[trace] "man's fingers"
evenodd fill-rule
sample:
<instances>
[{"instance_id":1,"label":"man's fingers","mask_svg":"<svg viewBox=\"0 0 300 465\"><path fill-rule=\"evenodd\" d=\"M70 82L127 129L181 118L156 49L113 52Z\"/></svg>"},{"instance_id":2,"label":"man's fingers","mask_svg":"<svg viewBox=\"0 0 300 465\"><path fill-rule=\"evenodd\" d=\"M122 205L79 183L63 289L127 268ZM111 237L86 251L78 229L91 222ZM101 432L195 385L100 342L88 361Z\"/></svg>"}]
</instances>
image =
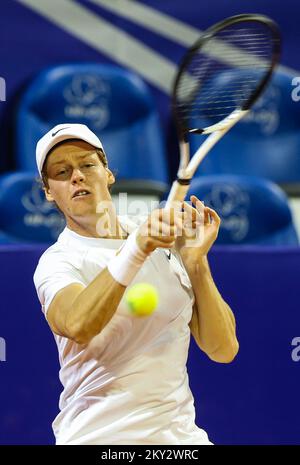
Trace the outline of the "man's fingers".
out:
<instances>
[{"instance_id":1,"label":"man's fingers","mask_svg":"<svg viewBox=\"0 0 300 465\"><path fill-rule=\"evenodd\" d=\"M185 202L184 205L184 225L186 226L190 226L194 227L202 225L205 221L205 210L203 204L201 204L202 206L197 209L193 206L191 205L187 202Z\"/></svg>"},{"instance_id":2,"label":"man's fingers","mask_svg":"<svg viewBox=\"0 0 300 465\"><path fill-rule=\"evenodd\" d=\"M215 210L212 209L208 207L206 207L208 211L209 216L219 225L220 225L221 221L221 219Z\"/></svg>"},{"instance_id":3,"label":"man's fingers","mask_svg":"<svg viewBox=\"0 0 300 465\"><path fill-rule=\"evenodd\" d=\"M190 199L192 203L195 207L196 209L199 213L203 212L205 207L203 202L196 197L197 196L192 195L191 197L190 195Z\"/></svg>"},{"instance_id":4,"label":"man's fingers","mask_svg":"<svg viewBox=\"0 0 300 465\"><path fill-rule=\"evenodd\" d=\"M152 236L152 238L155 242L155 246L160 248L160 244L163 244L163 246L168 247L168 246L172 247L175 242L176 239L174 237L166 236Z\"/></svg>"},{"instance_id":5,"label":"man's fingers","mask_svg":"<svg viewBox=\"0 0 300 465\"><path fill-rule=\"evenodd\" d=\"M197 219L197 213L198 213L196 209L189 204L187 203L189 202L184 202L184 220L191 219L191 221L196 221Z\"/></svg>"},{"instance_id":6,"label":"man's fingers","mask_svg":"<svg viewBox=\"0 0 300 465\"><path fill-rule=\"evenodd\" d=\"M174 238L174 239L179 235L181 234L182 228L182 223L178 225L176 224L172 226L159 222L158 223L150 225L148 225L148 235L152 237L157 237L162 236L166 237L169 236Z\"/></svg>"},{"instance_id":7,"label":"man's fingers","mask_svg":"<svg viewBox=\"0 0 300 465\"><path fill-rule=\"evenodd\" d=\"M161 209L157 209L153 211L149 217L149 219L151 222L156 220L172 226L176 223L176 219L181 218L182 216L182 211L177 210L173 208L163 208Z\"/></svg>"},{"instance_id":8,"label":"man's fingers","mask_svg":"<svg viewBox=\"0 0 300 465\"><path fill-rule=\"evenodd\" d=\"M218 223L216 224L221 224L221 219L215 210L211 209L211 208L204 205L204 202L200 201L196 196L192 195L190 198L192 202L195 206L197 210L199 213L203 210L204 218L204 222L205 224L209 224L213 222L214 221Z\"/></svg>"},{"instance_id":9,"label":"man's fingers","mask_svg":"<svg viewBox=\"0 0 300 465\"><path fill-rule=\"evenodd\" d=\"M182 218L183 214L182 210L183 202L181 202L180 205L180 209L170 208L168 208L162 209L162 215L161 219L164 223L172 225L178 224L178 220L179 222Z\"/></svg>"}]
</instances>

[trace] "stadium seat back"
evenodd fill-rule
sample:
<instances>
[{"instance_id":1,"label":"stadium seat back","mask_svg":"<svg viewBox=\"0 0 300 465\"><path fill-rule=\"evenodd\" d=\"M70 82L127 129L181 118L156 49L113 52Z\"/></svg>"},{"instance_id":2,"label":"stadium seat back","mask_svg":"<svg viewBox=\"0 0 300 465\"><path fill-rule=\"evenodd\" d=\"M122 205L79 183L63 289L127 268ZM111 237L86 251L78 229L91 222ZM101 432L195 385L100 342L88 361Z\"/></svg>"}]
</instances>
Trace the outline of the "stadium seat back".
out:
<instances>
[{"instance_id":1,"label":"stadium seat back","mask_svg":"<svg viewBox=\"0 0 300 465\"><path fill-rule=\"evenodd\" d=\"M35 173L20 172L1 174L0 181L0 243L53 243L65 226L65 221L63 217L53 204L47 201L40 183L38 184Z\"/></svg>"},{"instance_id":2,"label":"stadium seat back","mask_svg":"<svg viewBox=\"0 0 300 465\"><path fill-rule=\"evenodd\" d=\"M198 169L198 175L229 174L246 175L264 177L281 185L289 192L295 190L300 192L300 104L292 96L293 87L292 83L293 75L278 70L273 76L271 82L248 115L229 131L223 139L214 147ZM204 138L194 135L191 138L191 150L193 154ZM222 74L215 83L216 93L224 84Z\"/></svg>"},{"instance_id":3,"label":"stadium seat back","mask_svg":"<svg viewBox=\"0 0 300 465\"><path fill-rule=\"evenodd\" d=\"M101 138L108 157L110 167L120 180L145 180L162 192L167 187L168 179L165 147L157 111L150 91L142 79L133 73L116 66L90 63L72 63L49 68L41 72L29 85L21 99L16 124L16 153L17 169L31 171L36 171L34 152L37 140L58 123L84 123Z\"/></svg>"},{"instance_id":4,"label":"stadium seat back","mask_svg":"<svg viewBox=\"0 0 300 465\"><path fill-rule=\"evenodd\" d=\"M222 221L218 237L216 243L223 244L298 245L299 242L286 195L277 185L265 179L247 176L221 175L193 178L189 193L195 195L208 206L216 210Z\"/></svg>"}]
</instances>

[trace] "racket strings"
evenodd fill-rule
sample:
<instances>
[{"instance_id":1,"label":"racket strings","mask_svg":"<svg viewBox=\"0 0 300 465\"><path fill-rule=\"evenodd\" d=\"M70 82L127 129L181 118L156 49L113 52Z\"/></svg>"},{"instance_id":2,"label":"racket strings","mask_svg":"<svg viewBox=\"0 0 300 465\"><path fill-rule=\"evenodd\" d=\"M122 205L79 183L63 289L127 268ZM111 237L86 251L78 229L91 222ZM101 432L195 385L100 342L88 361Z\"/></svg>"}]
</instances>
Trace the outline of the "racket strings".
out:
<instances>
[{"instance_id":1,"label":"racket strings","mask_svg":"<svg viewBox=\"0 0 300 465\"><path fill-rule=\"evenodd\" d=\"M244 27L232 25L220 31L204 43L198 50L194 51L188 63L182 73L177 83L176 96L176 109L187 128L205 127L215 124L238 108L243 108L251 98L267 73L272 63L273 45L271 33L268 27L264 24L254 22Z\"/></svg>"}]
</instances>

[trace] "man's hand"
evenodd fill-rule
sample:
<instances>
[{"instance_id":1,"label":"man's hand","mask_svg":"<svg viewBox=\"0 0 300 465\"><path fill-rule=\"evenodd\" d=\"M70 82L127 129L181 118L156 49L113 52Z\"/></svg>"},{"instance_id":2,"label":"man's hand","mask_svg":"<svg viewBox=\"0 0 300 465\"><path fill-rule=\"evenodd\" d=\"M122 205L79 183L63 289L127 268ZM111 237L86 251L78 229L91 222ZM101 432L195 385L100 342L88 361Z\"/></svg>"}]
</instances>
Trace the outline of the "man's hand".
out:
<instances>
[{"instance_id":1,"label":"man's hand","mask_svg":"<svg viewBox=\"0 0 300 465\"><path fill-rule=\"evenodd\" d=\"M166 248L171 248L174 246L176 238L182 233L183 221L183 213L180 211L172 209L155 209L149 216L146 222L141 225L138 229L136 238L138 246L146 253L149 254L154 251L157 247Z\"/></svg>"},{"instance_id":2,"label":"man's hand","mask_svg":"<svg viewBox=\"0 0 300 465\"><path fill-rule=\"evenodd\" d=\"M198 262L207 255L211 247L217 238L221 220L217 213L212 209L203 205L203 204L195 195L190 196L193 206L184 201L183 208L184 212L183 217L183 234L177 238L176 247L182 257L184 262L194 263Z\"/></svg>"}]
</instances>

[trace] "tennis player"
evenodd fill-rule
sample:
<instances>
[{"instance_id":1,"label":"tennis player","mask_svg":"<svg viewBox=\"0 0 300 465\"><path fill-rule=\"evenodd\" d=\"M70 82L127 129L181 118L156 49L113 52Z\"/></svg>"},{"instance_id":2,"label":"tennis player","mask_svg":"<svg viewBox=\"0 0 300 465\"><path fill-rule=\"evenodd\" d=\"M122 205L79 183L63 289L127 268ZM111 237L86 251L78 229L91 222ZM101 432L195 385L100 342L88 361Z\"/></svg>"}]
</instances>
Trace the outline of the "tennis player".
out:
<instances>
[{"instance_id":1,"label":"tennis player","mask_svg":"<svg viewBox=\"0 0 300 465\"><path fill-rule=\"evenodd\" d=\"M34 282L41 305L57 343L61 368L59 377L64 388L59 401L60 412L52 424L57 444L125 445L192 445L211 444L206 432L195 424L195 412L192 394L190 390L186 365L191 332L199 347L215 362L228 363L237 355L238 349L233 313L218 291L210 272L207 255L218 234L220 220L215 211L204 206L196 197L192 197L192 204L185 203L182 210L155 209L147 218L119 217L112 206L110 187L116 180L109 167L101 141L83 124L62 124L55 127L40 139L37 145L36 156L37 166L42 179L47 200L55 203L65 217L66 226L55 244L46 250L40 259L34 275ZM125 299L126 289L136 282L146 282L155 286L161 298L156 311L148 317L138 318L129 312ZM202 229L201 240L190 240L197 228ZM171 257L167 252L172 249Z\"/></svg>"}]
</instances>

